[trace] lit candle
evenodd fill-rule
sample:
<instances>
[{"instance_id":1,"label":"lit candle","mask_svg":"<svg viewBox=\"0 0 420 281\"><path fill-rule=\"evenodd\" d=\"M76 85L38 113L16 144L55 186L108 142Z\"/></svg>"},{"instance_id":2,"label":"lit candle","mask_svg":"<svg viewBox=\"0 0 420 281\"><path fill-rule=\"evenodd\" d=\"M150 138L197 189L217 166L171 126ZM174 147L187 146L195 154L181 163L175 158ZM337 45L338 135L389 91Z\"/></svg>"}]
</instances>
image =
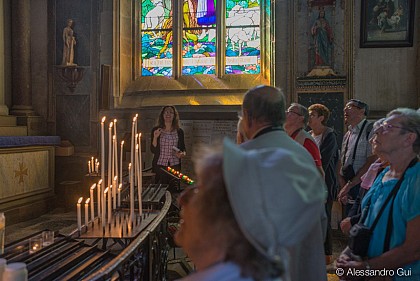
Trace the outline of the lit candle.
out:
<instances>
[{"instance_id":1,"label":"lit candle","mask_svg":"<svg viewBox=\"0 0 420 281\"><path fill-rule=\"evenodd\" d=\"M91 164L89 160L88 163L88 173L91 174Z\"/></svg>"},{"instance_id":2,"label":"lit candle","mask_svg":"<svg viewBox=\"0 0 420 281\"><path fill-rule=\"evenodd\" d=\"M111 217L111 213L110 206L109 202L111 201L108 201L108 223L110 223ZM106 198L108 192L108 199L109 197L109 187L107 187L104 192L104 198ZM105 225L105 207L103 207L104 214L103 215L103 219L104 217L103 221ZM102 205L105 206L105 204Z\"/></svg>"},{"instance_id":3,"label":"lit candle","mask_svg":"<svg viewBox=\"0 0 420 281\"><path fill-rule=\"evenodd\" d=\"M97 157L95 160L95 172L98 173L99 171L99 163Z\"/></svg>"},{"instance_id":4,"label":"lit candle","mask_svg":"<svg viewBox=\"0 0 420 281\"><path fill-rule=\"evenodd\" d=\"M121 197L122 183L120 183L118 189L118 207L122 206L121 205Z\"/></svg>"},{"instance_id":5,"label":"lit candle","mask_svg":"<svg viewBox=\"0 0 420 281\"><path fill-rule=\"evenodd\" d=\"M130 164L131 162L134 166L134 157L135 141L135 131L136 117L134 117L132 123L132 135L131 142L130 159ZM130 179L131 181L131 178Z\"/></svg>"},{"instance_id":6,"label":"lit candle","mask_svg":"<svg viewBox=\"0 0 420 281\"><path fill-rule=\"evenodd\" d=\"M102 183L102 179L100 179L97 186L97 201L98 201L97 205L97 209L98 217L101 217L102 210L101 207L102 196L103 196L101 188Z\"/></svg>"},{"instance_id":7,"label":"lit candle","mask_svg":"<svg viewBox=\"0 0 420 281\"><path fill-rule=\"evenodd\" d=\"M108 146L109 144L108 157L108 182L107 186L109 187L112 183L112 171L111 167L112 161L112 132L113 122L110 122L109 129L109 139Z\"/></svg>"},{"instance_id":8,"label":"lit candle","mask_svg":"<svg viewBox=\"0 0 420 281\"><path fill-rule=\"evenodd\" d=\"M81 231L81 204L83 200L83 197L80 197L77 204L77 222L78 230Z\"/></svg>"},{"instance_id":9,"label":"lit candle","mask_svg":"<svg viewBox=\"0 0 420 281\"><path fill-rule=\"evenodd\" d=\"M117 147L118 145L116 135L113 136L115 136L115 140L113 144L114 163L114 172L113 177L116 177L116 184L118 184L118 151ZM119 185L115 185L113 186L117 186ZM115 193L114 196L116 195Z\"/></svg>"},{"instance_id":10,"label":"lit candle","mask_svg":"<svg viewBox=\"0 0 420 281\"><path fill-rule=\"evenodd\" d=\"M130 187L130 221L133 222L134 216L134 190L133 175L133 171L131 163L129 163L129 169Z\"/></svg>"},{"instance_id":11,"label":"lit candle","mask_svg":"<svg viewBox=\"0 0 420 281\"><path fill-rule=\"evenodd\" d=\"M123 182L122 166L123 158L123 151L124 141L121 141L120 156L120 165L119 180L120 178L119 183L122 184Z\"/></svg>"},{"instance_id":12,"label":"lit candle","mask_svg":"<svg viewBox=\"0 0 420 281\"><path fill-rule=\"evenodd\" d=\"M137 130L138 126L138 114L136 114L135 117L136 118L135 121L135 132L134 130L135 140L134 147L136 147L138 138ZM132 168L135 168L134 173L134 186L136 186L136 185L138 174L136 171L137 169L137 164L134 163L135 167Z\"/></svg>"},{"instance_id":13,"label":"lit candle","mask_svg":"<svg viewBox=\"0 0 420 281\"><path fill-rule=\"evenodd\" d=\"M91 210L91 218L93 222L95 217L94 214L94 190L96 187L96 183L92 185L90 189L90 194Z\"/></svg>"},{"instance_id":14,"label":"lit candle","mask_svg":"<svg viewBox=\"0 0 420 281\"><path fill-rule=\"evenodd\" d=\"M117 193L116 195L117 191L117 188L115 187L119 186L117 184L117 179L118 179L116 175L113 180L113 185L111 185L115 188L112 189L113 193L113 209L116 209Z\"/></svg>"},{"instance_id":15,"label":"lit candle","mask_svg":"<svg viewBox=\"0 0 420 281\"><path fill-rule=\"evenodd\" d=\"M91 157L91 163L90 161L91 165L91 172L93 173L95 169L94 163L95 163L94 161L94 157Z\"/></svg>"},{"instance_id":16,"label":"lit candle","mask_svg":"<svg viewBox=\"0 0 420 281\"><path fill-rule=\"evenodd\" d=\"M101 178L104 182L105 180L105 152L104 135L104 123L106 119L106 117L103 117L101 123Z\"/></svg>"},{"instance_id":17,"label":"lit candle","mask_svg":"<svg viewBox=\"0 0 420 281\"><path fill-rule=\"evenodd\" d=\"M89 206L90 198L87 198L85 202L85 223L86 227L88 227L89 217Z\"/></svg>"}]
</instances>

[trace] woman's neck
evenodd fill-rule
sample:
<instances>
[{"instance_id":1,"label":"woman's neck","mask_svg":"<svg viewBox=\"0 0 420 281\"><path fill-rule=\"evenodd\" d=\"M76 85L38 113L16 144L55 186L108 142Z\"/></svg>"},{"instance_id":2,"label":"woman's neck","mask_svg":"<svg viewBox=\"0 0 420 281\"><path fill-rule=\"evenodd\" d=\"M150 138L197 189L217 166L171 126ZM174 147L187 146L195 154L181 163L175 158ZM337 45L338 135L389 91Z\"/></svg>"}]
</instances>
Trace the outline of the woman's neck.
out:
<instances>
[{"instance_id":1,"label":"woman's neck","mask_svg":"<svg viewBox=\"0 0 420 281\"><path fill-rule=\"evenodd\" d=\"M172 131L172 123L165 122L164 129L166 131Z\"/></svg>"},{"instance_id":2,"label":"woman's neck","mask_svg":"<svg viewBox=\"0 0 420 281\"><path fill-rule=\"evenodd\" d=\"M400 178L410 163L416 156L417 155L414 152L410 153L402 153L397 156L399 157L394 157L395 159L390 160L390 165L389 176L395 178Z\"/></svg>"},{"instance_id":3,"label":"woman's neck","mask_svg":"<svg viewBox=\"0 0 420 281\"><path fill-rule=\"evenodd\" d=\"M319 126L313 127L312 126L312 131L314 136L322 135L325 131L326 130L326 126L322 125Z\"/></svg>"}]
</instances>

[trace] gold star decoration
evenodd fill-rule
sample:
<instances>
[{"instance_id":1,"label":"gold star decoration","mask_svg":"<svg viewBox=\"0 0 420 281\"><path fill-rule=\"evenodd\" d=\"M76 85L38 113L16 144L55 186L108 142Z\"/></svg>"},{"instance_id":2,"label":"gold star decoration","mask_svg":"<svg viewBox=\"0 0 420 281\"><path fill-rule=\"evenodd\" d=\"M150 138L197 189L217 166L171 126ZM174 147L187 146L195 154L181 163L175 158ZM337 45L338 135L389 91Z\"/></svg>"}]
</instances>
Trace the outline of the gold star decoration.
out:
<instances>
[{"instance_id":1,"label":"gold star decoration","mask_svg":"<svg viewBox=\"0 0 420 281\"><path fill-rule=\"evenodd\" d=\"M23 163L21 163L23 162L19 163L19 170L15 170L14 172L15 174L15 178L18 177L19 177L19 183L23 183L24 181L24 176L28 176L28 172L27 174L28 168L25 168Z\"/></svg>"}]
</instances>

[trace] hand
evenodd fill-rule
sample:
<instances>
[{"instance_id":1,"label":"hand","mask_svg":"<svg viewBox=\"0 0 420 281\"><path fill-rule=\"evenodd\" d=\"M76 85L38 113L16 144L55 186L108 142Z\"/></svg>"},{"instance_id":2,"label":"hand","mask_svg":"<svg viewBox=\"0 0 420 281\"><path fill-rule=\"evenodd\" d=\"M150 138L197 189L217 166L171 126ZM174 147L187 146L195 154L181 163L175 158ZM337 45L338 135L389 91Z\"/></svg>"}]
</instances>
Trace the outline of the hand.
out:
<instances>
[{"instance_id":1,"label":"hand","mask_svg":"<svg viewBox=\"0 0 420 281\"><path fill-rule=\"evenodd\" d=\"M349 235L350 228L352 227L350 220L350 217L347 217L340 222L340 227L342 231L344 234Z\"/></svg>"},{"instance_id":2,"label":"hand","mask_svg":"<svg viewBox=\"0 0 420 281\"><path fill-rule=\"evenodd\" d=\"M176 153L176 157L180 159L186 156L186 152L184 151L179 151L177 152Z\"/></svg>"},{"instance_id":3,"label":"hand","mask_svg":"<svg viewBox=\"0 0 420 281\"><path fill-rule=\"evenodd\" d=\"M347 204L347 195L352 186L350 182L347 182L340 191L338 195L338 200L342 202L342 204Z\"/></svg>"},{"instance_id":4,"label":"hand","mask_svg":"<svg viewBox=\"0 0 420 281\"><path fill-rule=\"evenodd\" d=\"M155 130L154 133L154 138L156 138L157 139L160 135L162 131L162 130L163 129L159 128Z\"/></svg>"}]
</instances>

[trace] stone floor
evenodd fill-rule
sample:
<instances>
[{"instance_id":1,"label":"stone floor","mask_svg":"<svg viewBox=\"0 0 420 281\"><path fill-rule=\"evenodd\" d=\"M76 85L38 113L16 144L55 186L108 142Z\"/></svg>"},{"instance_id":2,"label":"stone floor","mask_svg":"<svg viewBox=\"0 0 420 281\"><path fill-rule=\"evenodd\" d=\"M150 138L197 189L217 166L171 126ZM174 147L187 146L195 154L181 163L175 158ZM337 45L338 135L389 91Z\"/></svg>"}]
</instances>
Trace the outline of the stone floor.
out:
<instances>
[{"instance_id":1,"label":"stone floor","mask_svg":"<svg viewBox=\"0 0 420 281\"><path fill-rule=\"evenodd\" d=\"M62 234L65 235L70 233L77 228L76 212L66 212L61 209L55 209L54 211L32 220L8 226L6 217L6 231L5 242L6 244L23 238L33 233L47 229L58 231ZM186 275L189 271L193 270L193 264L180 248L170 249L169 255L168 272L168 280L175 280ZM340 253L345 247L348 239L338 230L333 230L333 251L334 259L336 259ZM334 263L326 266L329 281L338 280L337 275L336 277Z\"/></svg>"}]
</instances>

